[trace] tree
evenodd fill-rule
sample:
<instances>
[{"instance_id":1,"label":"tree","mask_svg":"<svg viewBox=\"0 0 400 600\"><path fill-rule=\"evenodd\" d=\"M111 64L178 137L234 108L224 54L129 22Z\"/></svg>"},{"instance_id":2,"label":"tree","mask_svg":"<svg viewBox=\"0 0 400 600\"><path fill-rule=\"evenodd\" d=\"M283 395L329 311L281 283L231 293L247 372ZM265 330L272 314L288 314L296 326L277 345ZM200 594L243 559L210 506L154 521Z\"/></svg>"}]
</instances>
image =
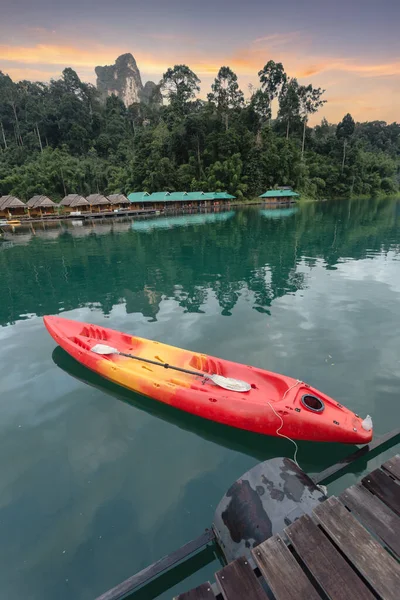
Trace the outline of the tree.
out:
<instances>
[{"instance_id":1,"label":"tree","mask_svg":"<svg viewBox=\"0 0 400 600\"><path fill-rule=\"evenodd\" d=\"M346 153L346 149L348 142L352 136L354 132L355 128L355 122L351 115L348 113L342 120L338 125L336 131L336 136L338 139L343 141L343 149L342 168L341 170L343 174L345 163Z\"/></svg>"},{"instance_id":2,"label":"tree","mask_svg":"<svg viewBox=\"0 0 400 600\"><path fill-rule=\"evenodd\" d=\"M264 121L270 121L272 116L271 109L271 103L268 94L260 89L254 92L251 97L250 102L250 106L259 119L259 123L261 126ZM258 133L259 135L260 128L258 128Z\"/></svg>"},{"instance_id":3,"label":"tree","mask_svg":"<svg viewBox=\"0 0 400 600\"><path fill-rule=\"evenodd\" d=\"M218 161L211 165L207 171L207 183L210 190L217 191L226 191L233 193L234 195L242 197L247 189L246 178L243 173L243 162L239 153L235 154L229 159L222 162Z\"/></svg>"},{"instance_id":4,"label":"tree","mask_svg":"<svg viewBox=\"0 0 400 600\"><path fill-rule=\"evenodd\" d=\"M176 65L172 68L169 68L164 74L160 83L160 88L165 94L173 108L179 111L181 114L185 112L185 105L191 100L195 98L196 94L200 89L198 85L200 81L196 74L186 65Z\"/></svg>"},{"instance_id":5,"label":"tree","mask_svg":"<svg viewBox=\"0 0 400 600\"><path fill-rule=\"evenodd\" d=\"M318 110L327 101L321 99L321 98L325 91L320 88L313 88L311 84L307 86L300 86L298 91L300 104L300 115L303 121L302 153L302 159L304 155L305 135L309 114L315 114Z\"/></svg>"},{"instance_id":6,"label":"tree","mask_svg":"<svg viewBox=\"0 0 400 600\"><path fill-rule=\"evenodd\" d=\"M282 63L276 63L271 59L258 74L260 80L262 92L265 92L271 105L274 98L278 96L281 89L287 80L287 76L284 70Z\"/></svg>"},{"instance_id":7,"label":"tree","mask_svg":"<svg viewBox=\"0 0 400 600\"><path fill-rule=\"evenodd\" d=\"M223 115L225 120L226 131L228 128L228 119L229 109L237 109L244 105L244 97L243 93L239 88L236 74L228 67L223 66L220 69L211 87L212 91L207 97L210 102L214 102Z\"/></svg>"},{"instance_id":8,"label":"tree","mask_svg":"<svg viewBox=\"0 0 400 600\"><path fill-rule=\"evenodd\" d=\"M66 89L69 93L73 93L79 95L81 94L82 90L82 83L79 77L75 71L71 68L65 68L62 73L62 79Z\"/></svg>"},{"instance_id":9,"label":"tree","mask_svg":"<svg viewBox=\"0 0 400 600\"><path fill-rule=\"evenodd\" d=\"M286 123L286 139L290 138L289 137L290 125L291 121L300 116L300 104L299 85L296 78L285 80L281 88L279 96L279 107L278 118Z\"/></svg>"},{"instance_id":10,"label":"tree","mask_svg":"<svg viewBox=\"0 0 400 600\"><path fill-rule=\"evenodd\" d=\"M300 87L296 79L288 79L281 65L270 61L260 73L260 90L251 89L251 100L244 105L235 74L227 67L221 68L211 91L211 101L195 99L199 80L186 66L179 65L166 71L164 94L170 94L170 104L162 106L150 101L133 104L128 109L114 94L101 104L94 87L81 81L73 69L65 69L62 75L48 84L28 81L14 82L6 75L0 74L0 195L14 194L26 200L34 194L44 194L56 200L68 193L128 193L132 191L189 190L226 190L237 196L253 197L276 185L289 185L312 197L323 195L327 197L398 192L400 183L400 124L378 121L356 124L348 114L338 126L323 120L320 126L307 127L307 119L323 102L323 91L310 85ZM279 116L273 127L263 126L271 117L271 102L279 96ZM229 114L229 128L225 123Z\"/></svg>"},{"instance_id":11,"label":"tree","mask_svg":"<svg viewBox=\"0 0 400 600\"><path fill-rule=\"evenodd\" d=\"M272 102L279 94L283 86L287 80L287 76L284 70L282 63L276 63L271 59L258 73L262 89L254 94L254 100L253 104L259 114L261 114L263 119L271 120L271 106Z\"/></svg>"},{"instance_id":12,"label":"tree","mask_svg":"<svg viewBox=\"0 0 400 600\"><path fill-rule=\"evenodd\" d=\"M4 105L3 114L7 115L7 108L10 107L12 112L12 117L7 119L13 121L14 136L17 145L24 145L21 133L20 124L18 114L19 92L18 86L14 83L8 75L4 75L0 70L0 104ZM2 125L3 140L6 147L7 143L4 135L3 122Z\"/></svg>"}]
</instances>

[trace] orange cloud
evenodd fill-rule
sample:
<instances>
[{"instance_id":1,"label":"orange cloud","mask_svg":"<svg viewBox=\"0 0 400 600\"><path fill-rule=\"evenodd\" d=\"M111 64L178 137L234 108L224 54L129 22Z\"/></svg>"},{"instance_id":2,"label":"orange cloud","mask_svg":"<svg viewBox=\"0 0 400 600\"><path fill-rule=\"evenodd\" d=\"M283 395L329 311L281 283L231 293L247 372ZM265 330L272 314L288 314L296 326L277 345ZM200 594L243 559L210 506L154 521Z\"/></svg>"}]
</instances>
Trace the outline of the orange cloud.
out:
<instances>
[{"instance_id":1,"label":"orange cloud","mask_svg":"<svg viewBox=\"0 0 400 600\"><path fill-rule=\"evenodd\" d=\"M5 60L30 64L40 63L56 65L71 64L78 66L90 66L98 62L100 63L108 60L112 57L118 56L121 49L105 47L93 46L87 49L83 47L78 47L70 45L59 45L38 44L31 46L10 46L0 45L0 60Z\"/></svg>"},{"instance_id":2,"label":"orange cloud","mask_svg":"<svg viewBox=\"0 0 400 600\"><path fill-rule=\"evenodd\" d=\"M313 57L305 48L301 49L296 45L295 49L289 46L286 50L280 50L278 57L279 61L283 63L287 72L292 76L300 78L309 77L323 72L330 71L346 72L358 74L365 77L373 77L392 76L400 74L400 61L374 64L369 62L364 63L359 61L334 57ZM256 44L252 46L235 51L231 58L230 65L237 70L246 74L257 72L273 55L277 52L268 46L260 49Z\"/></svg>"},{"instance_id":3,"label":"orange cloud","mask_svg":"<svg viewBox=\"0 0 400 600\"><path fill-rule=\"evenodd\" d=\"M5 69L8 75L15 81L29 80L30 81L48 81L53 78L56 78L60 76L59 70L48 70L32 69L24 67L9 68Z\"/></svg>"},{"instance_id":4,"label":"orange cloud","mask_svg":"<svg viewBox=\"0 0 400 600\"><path fill-rule=\"evenodd\" d=\"M0 60L29 65L36 64L66 66L71 66L75 68L89 67L93 68L97 65L113 64L117 56L126 52L126 48L114 46L114 47L92 44L86 47L82 46L47 44L38 44L31 46L10 46L0 45ZM141 65L142 69L148 72L162 72L172 64L168 61L162 62L157 61L154 56L138 52L135 57Z\"/></svg>"},{"instance_id":5,"label":"orange cloud","mask_svg":"<svg viewBox=\"0 0 400 600\"><path fill-rule=\"evenodd\" d=\"M358 74L364 77L378 77L398 75L400 74L400 62L377 64L365 64L343 60L342 61L332 58L318 64L301 69L296 73L298 77L305 77L327 71L338 71Z\"/></svg>"},{"instance_id":6,"label":"orange cloud","mask_svg":"<svg viewBox=\"0 0 400 600\"><path fill-rule=\"evenodd\" d=\"M319 72L319 70L317 67L311 66L305 68L301 75L301 77L309 77Z\"/></svg>"},{"instance_id":7,"label":"orange cloud","mask_svg":"<svg viewBox=\"0 0 400 600\"><path fill-rule=\"evenodd\" d=\"M206 96L213 79L222 65L230 66L238 75L242 89L246 92L248 83L258 84L258 72L270 58L281 61L289 75L310 81L311 76L313 84L327 89L326 97L329 101L312 120L319 121L323 115L333 121L339 119L348 111L353 112L356 119L368 118L372 116L390 121L398 118L398 110L394 98L400 91L400 61L390 61L376 63L370 60L348 59L335 56L316 56L308 47L309 40L291 32L283 34L272 34L256 40L246 47L237 49L229 54L221 47L220 53L211 55L206 45L186 44L183 49L172 47L168 39L161 40L154 49L147 51L135 50L134 54L143 77L158 80L168 67L186 62L202 81L202 98ZM71 65L85 81L95 81L94 67L98 65L113 64L117 56L130 50L117 44L107 46L88 39L74 43L48 35L45 43L33 41L23 46L0 44L0 61L7 61L9 66L3 69L15 80L25 79L44 80L59 76L63 68ZM376 85L377 77L383 79ZM41 29L36 33L41 36Z\"/></svg>"},{"instance_id":8,"label":"orange cloud","mask_svg":"<svg viewBox=\"0 0 400 600\"><path fill-rule=\"evenodd\" d=\"M300 78L307 77L328 71L337 71L355 73L367 77L400 75L400 61L375 64L359 62L328 57L316 59L308 56L300 57L297 45L295 51L289 44L297 34L273 34L257 40L250 47L236 50L231 56L209 62L201 52L189 52L193 55L184 58L198 74L216 74L222 64L227 64L241 74L255 75L269 59L273 51L270 47L276 44L289 45L288 50L280 52L279 60L282 60L287 71L292 75ZM112 64L117 56L127 51L125 48L89 42L78 46L67 44L48 44L40 43L30 46L14 46L0 45L0 60L30 65L35 64L81 67L93 67L99 64ZM162 73L171 65L182 62L182 57L178 55L179 49L168 53L162 52L163 57L160 62L159 53L135 52L135 56L142 70L149 73ZM261 46L259 42L268 42L267 46Z\"/></svg>"},{"instance_id":9,"label":"orange cloud","mask_svg":"<svg viewBox=\"0 0 400 600\"><path fill-rule=\"evenodd\" d=\"M400 74L400 62L391 62L393 63L373 64L354 64L344 63L337 65L337 69L352 72L357 72L365 76L376 77L398 75Z\"/></svg>"},{"instance_id":10,"label":"orange cloud","mask_svg":"<svg viewBox=\"0 0 400 600\"><path fill-rule=\"evenodd\" d=\"M0 45L0 60L29 65L56 65L60 67L71 66L76 69L90 67L94 69L95 65L113 64L116 57L128 51L126 48L114 46L105 46L91 43L88 47L59 44L37 44L29 47ZM174 52L151 53L135 51L135 56L141 71L150 74L163 74L171 65L183 63L178 50ZM214 75L226 61L210 62L204 59L201 53L192 53L192 58L185 56L185 60L198 75ZM162 54L162 60L158 57Z\"/></svg>"}]
</instances>

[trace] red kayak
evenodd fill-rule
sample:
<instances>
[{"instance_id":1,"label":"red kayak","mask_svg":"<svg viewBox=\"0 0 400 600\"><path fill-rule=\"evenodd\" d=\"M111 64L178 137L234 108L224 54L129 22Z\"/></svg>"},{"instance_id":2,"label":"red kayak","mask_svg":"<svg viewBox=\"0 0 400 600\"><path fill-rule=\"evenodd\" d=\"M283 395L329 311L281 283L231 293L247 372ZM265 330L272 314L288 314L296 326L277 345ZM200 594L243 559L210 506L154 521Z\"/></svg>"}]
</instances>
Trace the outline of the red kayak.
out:
<instances>
[{"instance_id":1,"label":"red kayak","mask_svg":"<svg viewBox=\"0 0 400 600\"><path fill-rule=\"evenodd\" d=\"M338 402L301 381L275 373L152 341L98 326L46 315L44 322L50 334L59 345L80 363L107 379L134 391L184 411L221 423L238 428L272 436L283 435L294 439L362 444L368 443L373 437L372 422L369 416L364 420ZM122 357L116 351L132 355L137 358ZM112 354L103 354L105 348L112 349ZM172 370L172 366L179 367L179 371ZM95 353L100 348L102 354ZM241 391L235 389L236 384Z\"/></svg>"}]
</instances>

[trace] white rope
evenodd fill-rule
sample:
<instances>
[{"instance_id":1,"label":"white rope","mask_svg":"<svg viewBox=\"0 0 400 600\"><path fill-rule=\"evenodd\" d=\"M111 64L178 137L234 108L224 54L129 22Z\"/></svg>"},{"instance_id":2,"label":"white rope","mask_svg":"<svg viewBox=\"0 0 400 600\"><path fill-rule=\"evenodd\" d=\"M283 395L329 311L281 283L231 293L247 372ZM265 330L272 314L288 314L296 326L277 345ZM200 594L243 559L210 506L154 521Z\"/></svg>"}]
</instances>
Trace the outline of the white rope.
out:
<instances>
[{"instance_id":1,"label":"white rope","mask_svg":"<svg viewBox=\"0 0 400 600\"><path fill-rule=\"evenodd\" d=\"M282 428L284 424L283 418L277 413L269 401L267 401L267 402L272 410L276 416L280 419L281 423L277 430L276 431L276 435L286 439L293 443L295 447L295 450L293 460L299 469L300 467L297 461L298 446L296 442L292 439L286 435L279 433Z\"/></svg>"},{"instance_id":2,"label":"white rope","mask_svg":"<svg viewBox=\"0 0 400 600\"><path fill-rule=\"evenodd\" d=\"M286 439L293 443L295 447L294 458L293 456L293 461L300 470L301 468L297 460L298 446L295 440L285 435L280 433L280 431L283 427L284 423L282 416L278 413L276 411L269 401L267 402L274 413L280 420L281 424L276 431L276 435ZM296 380L295 384L288 388L281 399L284 400L287 394L290 390L294 388L298 385L305 382L300 380ZM320 485L315 486L326 496L328 495L328 490L326 486Z\"/></svg>"},{"instance_id":3,"label":"white rope","mask_svg":"<svg viewBox=\"0 0 400 600\"><path fill-rule=\"evenodd\" d=\"M290 387L287 389L282 398L282 400L284 400L288 392L295 387L300 384L305 383L301 380L297 379L295 383Z\"/></svg>"},{"instance_id":4,"label":"white rope","mask_svg":"<svg viewBox=\"0 0 400 600\"><path fill-rule=\"evenodd\" d=\"M276 435L286 439L295 445L295 450L293 460L299 469L301 469L297 461L298 446L296 442L291 438L285 435L280 433L280 431L283 427L284 423L282 416L278 414L274 408L268 400L267 402L274 413L280 420L281 422L280 426L276 429ZM284 400L288 392L295 387L303 382L301 380L297 380L292 386L287 389L282 398Z\"/></svg>"}]
</instances>

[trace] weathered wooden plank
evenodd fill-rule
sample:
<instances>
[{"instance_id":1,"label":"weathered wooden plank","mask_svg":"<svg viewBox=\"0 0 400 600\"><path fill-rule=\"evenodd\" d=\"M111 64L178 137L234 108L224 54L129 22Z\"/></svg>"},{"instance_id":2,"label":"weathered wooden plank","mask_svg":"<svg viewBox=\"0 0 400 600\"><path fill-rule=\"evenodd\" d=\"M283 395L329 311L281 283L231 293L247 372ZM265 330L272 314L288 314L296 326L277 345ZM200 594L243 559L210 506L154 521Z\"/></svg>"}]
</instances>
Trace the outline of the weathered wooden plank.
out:
<instances>
[{"instance_id":1,"label":"weathered wooden plank","mask_svg":"<svg viewBox=\"0 0 400 600\"><path fill-rule=\"evenodd\" d=\"M360 573L364 576L378 594L385 600L398 600L400 587L400 564L387 552L380 545L342 504L337 498L332 497L314 509L313 513L323 528Z\"/></svg>"},{"instance_id":2,"label":"weathered wooden plank","mask_svg":"<svg viewBox=\"0 0 400 600\"><path fill-rule=\"evenodd\" d=\"M363 485L357 484L349 488L342 493L339 498L362 522L365 526L377 535L391 550L395 554L400 558L400 518L375 496L368 491Z\"/></svg>"},{"instance_id":3,"label":"weathered wooden plank","mask_svg":"<svg viewBox=\"0 0 400 600\"><path fill-rule=\"evenodd\" d=\"M379 469L377 469L362 479L362 484L370 491L377 496L398 515L400 516L400 485L392 479L383 471Z\"/></svg>"},{"instance_id":4,"label":"weathered wooden plank","mask_svg":"<svg viewBox=\"0 0 400 600\"><path fill-rule=\"evenodd\" d=\"M208 582L180 595L175 597L174 600L215 600L215 596L212 590L211 584Z\"/></svg>"},{"instance_id":5,"label":"weathered wooden plank","mask_svg":"<svg viewBox=\"0 0 400 600\"><path fill-rule=\"evenodd\" d=\"M375 597L362 580L319 528L307 514L286 528L285 532L297 553L331 600L371 600Z\"/></svg>"},{"instance_id":6,"label":"weathered wooden plank","mask_svg":"<svg viewBox=\"0 0 400 600\"><path fill-rule=\"evenodd\" d=\"M97 598L97 600L119 600L125 597L135 589L141 585L143 585L177 563L186 558L191 554L195 552L214 539L214 533L210 530L208 530L197 538L189 542L177 550L155 562L151 565L145 568L106 592Z\"/></svg>"},{"instance_id":7,"label":"weathered wooden plank","mask_svg":"<svg viewBox=\"0 0 400 600\"><path fill-rule=\"evenodd\" d=\"M276 535L261 544L252 550L252 554L261 572L265 578L274 595L277 600L318 600L320 596L315 589L293 556L280 536Z\"/></svg>"},{"instance_id":8,"label":"weathered wooden plank","mask_svg":"<svg viewBox=\"0 0 400 600\"><path fill-rule=\"evenodd\" d=\"M266 600L267 596L247 560L243 557L236 560L221 570L216 573L216 579L225 600L243 600L247 599L256 600Z\"/></svg>"},{"instance_id":9,"label":"weathered wooden plank","mask_svg":"<svg viewBox=\"0 0 400 600\"><path fill-rule=\"evenodd\" d=\"M382 468L389 472L393 476L398 480L400 481L400 456L396 455L382 465Z\"/></svg>"}]
</instances>

